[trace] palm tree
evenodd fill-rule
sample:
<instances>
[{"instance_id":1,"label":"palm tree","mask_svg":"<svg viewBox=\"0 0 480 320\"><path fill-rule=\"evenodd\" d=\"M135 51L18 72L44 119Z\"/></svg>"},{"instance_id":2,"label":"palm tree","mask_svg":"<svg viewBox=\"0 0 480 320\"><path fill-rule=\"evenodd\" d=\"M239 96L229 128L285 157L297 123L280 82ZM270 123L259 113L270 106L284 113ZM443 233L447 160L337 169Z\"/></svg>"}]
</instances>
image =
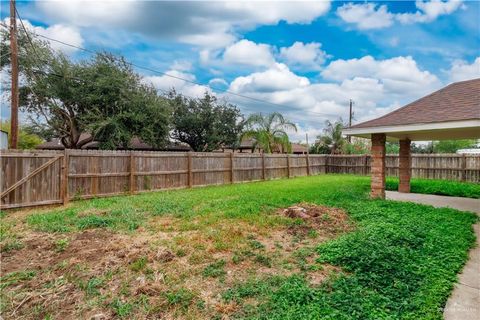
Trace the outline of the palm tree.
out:
<instances>
[{"instance_id":1,"label":"palm tree","mask_svg":"<svg viewBox=\"0 0 480 320\"><path fill-rule=\"evenodd\" d=\"M246 126L247 130L243 133L241 138L252 138L254 141L253 148L262 148L265 153L271 153L279 147L284 151L291 152L291 144L290 144L287 132L291 130L296 132L297 128L295 124L285 119L282 114L276 112L265 115L259 113L251 114L246 121Z\"/></svg>"},{"instance_id":2,"label":"palm tree","mask_svg":"<svg viewBox=\"0 0 480 320\"><path fill-rule=\"evenodd\" d=\"M318 136L316 144L317 149L322 153L328 150L332 154L340 153L343 149L345 145L346 141L342 135L342 131L344 127L342 119L339 119L333 123L328 120L325 123L326 127L323 130L323 135Z\"/></svg>"}]
</instances>

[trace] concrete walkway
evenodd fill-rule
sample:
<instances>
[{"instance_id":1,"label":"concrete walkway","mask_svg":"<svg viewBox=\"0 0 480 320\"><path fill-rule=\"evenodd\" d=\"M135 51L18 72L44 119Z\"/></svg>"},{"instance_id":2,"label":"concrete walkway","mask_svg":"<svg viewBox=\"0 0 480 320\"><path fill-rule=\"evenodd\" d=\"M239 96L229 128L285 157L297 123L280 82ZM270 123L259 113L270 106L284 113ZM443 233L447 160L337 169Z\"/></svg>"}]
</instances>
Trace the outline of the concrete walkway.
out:
<instances>
[{"instance_id":1,"label":"concrete walkway","mask_svg":"<svg viewBox=\"0 0 480 320\"><path fill-rule=\"evenodd\" d=\"M459 276L459 280L446 304L444 311L444 318L447 320L476 320L480 319L480 224L478 223L473 227L477 238L477 246L470 251L469 255L469 259L462 272ZM386 198L391 200L413 202L429 205L436 207L448 207L464 211L476 212L480 216L480 199L471 199L467 198L430 195L407 193L402 193L387 191Z\"/></svg>"}]
</instances>

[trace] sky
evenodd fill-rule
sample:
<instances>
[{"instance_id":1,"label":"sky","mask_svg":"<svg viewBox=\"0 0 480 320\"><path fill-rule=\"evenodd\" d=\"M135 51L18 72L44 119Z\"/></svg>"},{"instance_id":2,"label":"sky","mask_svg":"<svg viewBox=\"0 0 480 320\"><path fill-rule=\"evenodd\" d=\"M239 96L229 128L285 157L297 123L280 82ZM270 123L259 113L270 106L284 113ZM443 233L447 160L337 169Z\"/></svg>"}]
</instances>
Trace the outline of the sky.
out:
<instances>
[{"instance_id":1,"label":"sky","mask_svg":"<svg viewBox=\"0 0 480 320\"><path fill-rule=\"evenodd\" d=\"M354 123L378 117L419 98L450 83L480 77L480 2L452 0L404 1L241 1L85 1L70 0L66 1L41 1L17 2L18 10L27 27L36 33L95 51L106 50L125 57L129 61L152 70L136 69L144 78L161 92L174 88L179 92L192 97L199 97L208 91L238 106L244 114L279 111L298 126L298 132L289 134L292 141L304 141L307 132L311 140L322 131L326 120L348 119L350 98L354 103ZM51 41L51 45L76 60L89 58L89 53ZM1 20L8 18L8 1L1 1ZM9 117L8 102L2 101L1 118ZM2 71L2 83L7 74Z\"/></svg>"}]
</instances>

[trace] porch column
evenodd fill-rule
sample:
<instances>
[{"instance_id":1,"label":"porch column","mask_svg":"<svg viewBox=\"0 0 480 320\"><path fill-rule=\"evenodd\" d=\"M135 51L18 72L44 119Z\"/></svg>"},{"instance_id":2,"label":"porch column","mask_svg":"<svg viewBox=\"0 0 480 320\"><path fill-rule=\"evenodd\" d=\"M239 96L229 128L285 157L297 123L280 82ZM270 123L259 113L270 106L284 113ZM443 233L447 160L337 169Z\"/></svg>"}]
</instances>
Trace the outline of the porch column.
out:
<instances>
[{"instance_id":1,"label":"porch column","mask_svg":"<svg viewBox=\"0 0 480 320\"><path fill-rule=\"evenodd\" d=\"M410 189L411 167L411 153L410 148L411 142L408 138L404 140L400 140L399 145L400 143L399 158L399 186L398 191L404 193L410 193Z\"/></svg>"},{"instance_id":2,"label":"porch column","mask_svg":"<svg viewBox=\"0 0 480 320\"><path fill-rule=\"evenodd\" d=\"M372 142L371 149L371 160L372 158L371 167L371 198L376 198L385 199L385 144L386 138L385 134L371 134L371 141Z\"/></svg>"}]
</instances>

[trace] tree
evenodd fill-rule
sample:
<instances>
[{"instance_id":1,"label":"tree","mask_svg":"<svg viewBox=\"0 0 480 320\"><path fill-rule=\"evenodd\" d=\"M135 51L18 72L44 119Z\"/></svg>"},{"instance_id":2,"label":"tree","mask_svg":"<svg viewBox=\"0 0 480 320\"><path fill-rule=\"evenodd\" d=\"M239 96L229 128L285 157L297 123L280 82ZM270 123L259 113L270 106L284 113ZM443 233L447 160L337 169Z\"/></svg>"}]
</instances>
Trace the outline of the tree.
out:
<instances>
[{"instance_id":1,"label":"tree","mask_svg":"<svg viewBox=\"0 0 480 320\"><path fill-rule=\"evenodd\" d=\"M252 138L254 141L254 148L261 148L266 153L271 153L279 148L283 151L291 152L291 144L287 132L290 131L297 131L296 125L283 117L283 115L277 112L274 112L266 115L259 113L251 114L246 121L246 126L247 130L242 134L242 138Z\"/></svg>"},{"instance_id":2,"label":"tree","mask_svg":"<svg viewBox=\"0 0 480 320\"><path fill-rule=\"evenodd\" d=\"M153 86L144 84L141 78L123 58L106 53L95 55L94 59L82 62L78 74L83 81L78 90L79 95L78 100L83 112L81 118L86 131L90 133L95 140L100 142L100 148L107 149L115 149L119 147L127 148L133 136L139 137L144 142L156 147L164 147L168 140L170 110L168 102L165 98L159 96Z\"/></svg>"},{"instance_id":3,"label":"tree","mask_svg":"<svg viewBox=\"0 0 480 320\"><path fill-rule=\"evenodd\" d=\"M344 153L347 154L366 154L370 153L370 147L371 147L368 139L353 137L351 142L347 142L344 147Z\"/></svg>"},{"instance_id":4,"label":"tree","mask_svg":"<svg viewBox=\"0 0 480 320\"><path fill-rule=\"evenodd\" d=\"M465 140L451 140L435 141L433 144L433 152L438 153L455 153L457 150L475 147L476 143L475 140L463 139Z\"/></svg>"},{"instance_id":5,"label":"tree","mask_svg":"<svg viewBox=\"0 0 480 320\"><path fill-rule=\"evenodd\" d=\"M43 141L40 137L34 134L29 133L25 128L24 126L21 126L19 130L19 135L18 148L21 149L33 149L38 145L42 143ZM0 121L0 129L8 133L8 134L9 140L11 136L10 134L11 130L10 121L8 120L6 121Z\"/></svg>"},{"instance_id":6,"label":"tree","mask_svg":"<svg viewBox=\"0 0 480 320\"><path fill-rule=\"evenodd\" d=\"M240 133L243 127L243 117L238 108L234 105L218 101L216 97L206 92L202 98L188 98L173 91L167 95L172 111L172 125L171 138L189 145L194 151L201 152L207 152L219 149L225 147L230 147L236 144Z\"/></svg>"},{"instance_id":7,"label":"tree","mask_svg":"<svg viewBox=\"0 0 480 320\"><path fill-rule=\"evenodd\" d=\"M337 154L342 152L346 144L346 139L342 135L342 131L345 126L341 118L333 123L328 120L325 123L325 127L323 130L323 134L318 136L314 146L315 146L314 151L318 151L313 153L324 153Z\"/></svg>"}]
</instances>

